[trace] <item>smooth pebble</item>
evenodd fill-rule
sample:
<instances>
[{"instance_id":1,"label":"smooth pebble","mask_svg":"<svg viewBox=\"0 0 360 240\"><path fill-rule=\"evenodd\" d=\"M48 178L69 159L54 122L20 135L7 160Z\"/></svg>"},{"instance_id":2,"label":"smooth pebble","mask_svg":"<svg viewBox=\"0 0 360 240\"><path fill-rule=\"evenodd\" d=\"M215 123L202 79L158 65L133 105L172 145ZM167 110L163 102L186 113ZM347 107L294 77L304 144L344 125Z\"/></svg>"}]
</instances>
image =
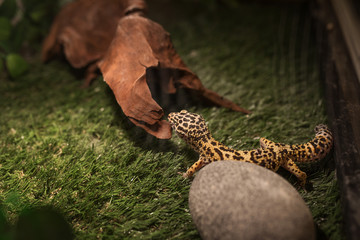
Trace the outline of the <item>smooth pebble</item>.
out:
<instances>
[{"instance_id":1,"label":"smooth pebble","mask_svg":"<svg viewBox=\"0 0 360 240\"><path fill-rule=\"evenodd\" d=\"M269 240L308 240L315 239L315 227L311 213L309 209L295 188L286 180L277 174L269 170L251 163L232 161L218 161L208 165L199 171L192 183L189 195L189 207L193 220L203 240L204 239L241 239L250 240L254 239Z\"/></svg>"}]
</instances>

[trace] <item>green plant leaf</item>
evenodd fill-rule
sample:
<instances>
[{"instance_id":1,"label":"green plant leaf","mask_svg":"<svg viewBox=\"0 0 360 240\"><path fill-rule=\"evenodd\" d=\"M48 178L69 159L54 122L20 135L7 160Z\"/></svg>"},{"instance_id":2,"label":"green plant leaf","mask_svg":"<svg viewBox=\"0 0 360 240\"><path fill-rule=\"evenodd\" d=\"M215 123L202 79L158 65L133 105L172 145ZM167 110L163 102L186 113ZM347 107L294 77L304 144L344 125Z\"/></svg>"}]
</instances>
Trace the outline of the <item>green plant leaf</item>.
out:
<instances>
[{"instance_id":1,"label":"green plant leaf","mask_svg":"<svg viewBox=\"0 0 360 240\"><path fill-rule=\"evenodd\" d=\"M28 70L29 66L27 62L21 56L17 54L10 54L6 56L6 66L9 73L12 78L16 78L20 76L25 72Z\"/></svg>"},{"instance_id":2,"label":"green plant leaf","mask_svg":"<svg viewBox=\"0 0 360 240\"><path fill-rule=\"evenodd\" d=\"M11 24L10 20L4 17L0 17L0 41L4 41L8 40L11 33Z\"/></svg>"}]
</instances>

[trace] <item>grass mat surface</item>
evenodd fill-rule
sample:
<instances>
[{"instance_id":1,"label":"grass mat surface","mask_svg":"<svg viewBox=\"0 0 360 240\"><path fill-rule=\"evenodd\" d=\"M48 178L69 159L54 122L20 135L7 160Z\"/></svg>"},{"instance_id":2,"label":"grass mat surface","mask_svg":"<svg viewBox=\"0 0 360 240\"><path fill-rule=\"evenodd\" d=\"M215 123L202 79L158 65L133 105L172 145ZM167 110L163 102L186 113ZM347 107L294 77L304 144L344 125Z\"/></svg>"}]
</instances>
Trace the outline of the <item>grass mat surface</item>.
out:
<instances>
[{"instance_id":1,"label":"grass mat surface","mask_svg":"<svg viewBox=\"0 0 360 240\"><path fill-rule=\"evenodd\" d=\"M80 89L81 83L67 64L58 60L44 66L37 56L32 58L31 69L25 76L15 80L8 80L4 75L0 79L0 203L4 217L12 227L16 224L18 216L27 208L50 205L58 209L74 230L77 239L196 239L200 238L192 222L188 207L188 192L192 180L185 180L176 172L183 171L197 160L197 154L176 136L169 140L158 140L132 125L122 113L107 85L99 77L89 89ZM189 111L199 112L206 119L215 138L235 149L248 149L258 147L259 136L286 143L300 143L310 140L314 136L313 129L318 123L327 123L323 93L312 30L312 24L306 5L282 5L236 4L233 8L204 1L149 1L149 17L160 23L170 32L177 51L191 69L198 74L204 85L253 112L248 116L217 107L189 107ZM300 189L301 194L310 208L318 228L328 239L342 239L339 195L334 168L334 162L331 156L319 162L299 165L307 174L315 189L306 193ZM295 185L296 179L285 171L278 172L291 183Z\"/></svg>"}]
</instances>

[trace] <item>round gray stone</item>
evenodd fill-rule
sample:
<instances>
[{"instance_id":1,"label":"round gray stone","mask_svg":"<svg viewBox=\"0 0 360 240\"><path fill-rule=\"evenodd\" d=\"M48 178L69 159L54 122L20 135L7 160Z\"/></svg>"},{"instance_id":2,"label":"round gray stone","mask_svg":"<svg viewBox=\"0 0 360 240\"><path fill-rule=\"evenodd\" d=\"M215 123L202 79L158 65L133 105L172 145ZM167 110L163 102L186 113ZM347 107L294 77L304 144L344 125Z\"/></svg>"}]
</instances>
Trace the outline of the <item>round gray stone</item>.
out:
<instances>
[{"instance_id":1,"label":"round gray stone","mask_svg":"<svg viewBox=\"0 0 360 240\"><path fill-rule=\"evenodd\" d=\"M306 205L302 198L293 186L280 176L269 170L251 163L232 161L220 161L209 164L199 171L191 186L189 196L189 208L194 222L200 234L203 239L218 239L225 240L229 239L262 240L308 240L315 239L315 228L312 216L309 209Z\"/></svg>"}]
</instances>

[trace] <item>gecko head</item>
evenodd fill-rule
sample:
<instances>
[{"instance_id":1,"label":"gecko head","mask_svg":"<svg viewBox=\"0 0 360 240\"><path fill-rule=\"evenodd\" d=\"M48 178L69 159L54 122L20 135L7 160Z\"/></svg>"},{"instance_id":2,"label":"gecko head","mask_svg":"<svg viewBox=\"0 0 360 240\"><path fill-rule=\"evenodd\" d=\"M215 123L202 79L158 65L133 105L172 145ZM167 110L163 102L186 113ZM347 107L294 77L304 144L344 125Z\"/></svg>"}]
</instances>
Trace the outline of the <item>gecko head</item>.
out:
<instances>
[{"instance_id":1,"label":"gecko head","mask_svg":"<svg viewBox=\"0 0 360 240\"><path fill-rule=\"evenodd\" d=\"M173 112L168 115L168 119L171 124L172 127L175 131L179 137L187 141L192 140L194 140L210 134L205 122L204 118L200 115L199 114L191 113L185 110L183 110L179 112Z\"/></svg>"}]
</instances>

